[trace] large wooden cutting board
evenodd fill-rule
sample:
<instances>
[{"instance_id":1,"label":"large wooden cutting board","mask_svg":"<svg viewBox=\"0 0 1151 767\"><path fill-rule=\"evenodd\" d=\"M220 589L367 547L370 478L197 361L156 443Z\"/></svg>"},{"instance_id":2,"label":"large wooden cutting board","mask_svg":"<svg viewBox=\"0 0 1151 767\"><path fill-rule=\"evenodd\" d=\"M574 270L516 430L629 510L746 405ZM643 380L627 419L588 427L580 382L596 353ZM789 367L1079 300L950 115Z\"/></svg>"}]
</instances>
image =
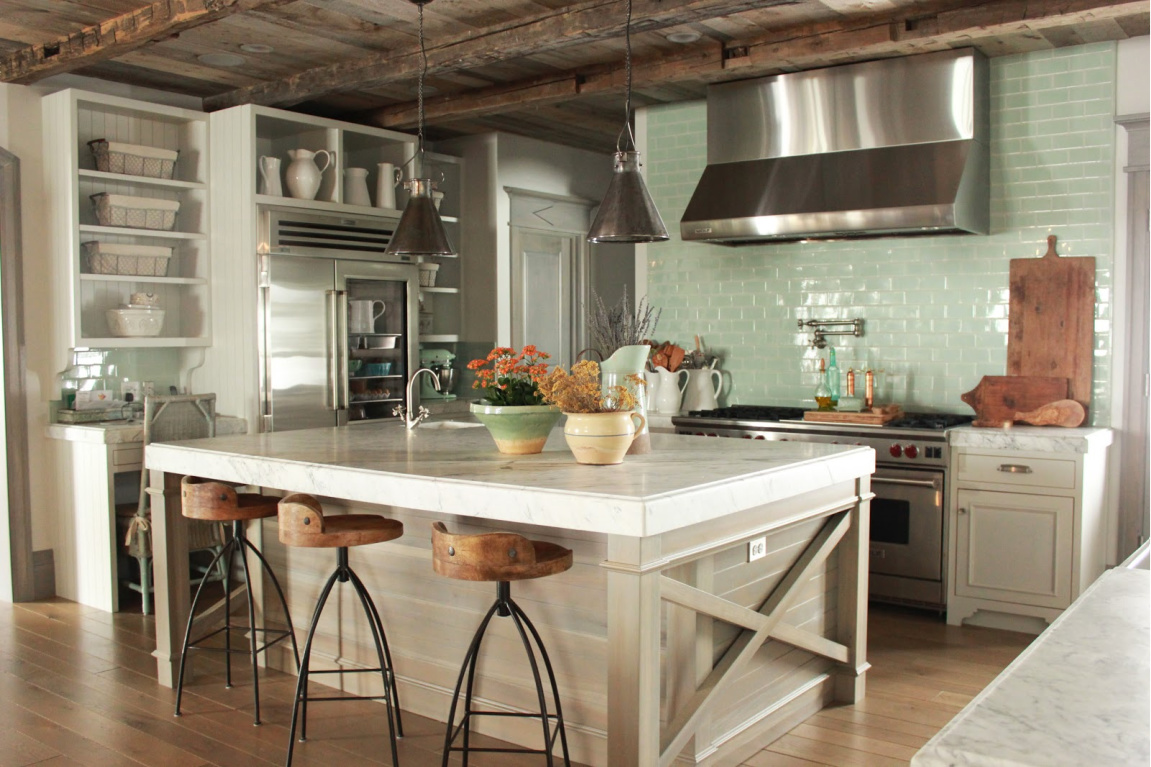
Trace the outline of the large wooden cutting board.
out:
<instances>
[{"instance_id":1,"label":"large wooden cutting board","mask_svg":"<svg viewBox=\"0 0 1151 767\"><path fill-rule=\"evenodd\" d=\"M976 417L972 425L982 427L1002 427L1014 422L1016 414L1032 410L1067 397L1068 381L1064 378L1020 376L984 376L976 388L961 395L961 399L975 410Z\"/></svg>"},{"instance_id":2,"label":"large wooden cutting board","mask_svg":"<svg viewBox=\"0 0 1151 767\"><path fill-rule=\"evenodd\" d=\"M1087 409L1091 400L1092 378L1096 260L1092 257L1061 258L1055 253L1056 236L1048 236L1048 252L1041 258L1011 259L1010 264L1010 305L1007 368L1007 376L1034 376L1066 378L1070 381L1068 396Z\"/></svg>"}]
</instances>

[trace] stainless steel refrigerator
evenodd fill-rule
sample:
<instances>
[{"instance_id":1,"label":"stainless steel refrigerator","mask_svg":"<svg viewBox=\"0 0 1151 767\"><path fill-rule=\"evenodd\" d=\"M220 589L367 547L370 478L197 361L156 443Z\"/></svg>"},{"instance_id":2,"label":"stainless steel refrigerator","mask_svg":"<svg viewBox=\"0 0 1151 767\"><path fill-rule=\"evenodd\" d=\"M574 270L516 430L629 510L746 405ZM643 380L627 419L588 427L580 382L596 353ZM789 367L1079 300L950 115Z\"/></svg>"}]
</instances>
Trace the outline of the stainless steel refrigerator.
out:
<instances>
[{"instance_id":1,"label":"stainless steel refrigerator","mask_svg":"<svg viewBox=\"0 0 1151 767\"><path fill-rule=\"evenodd\" d=\"M289 209L268 208L261 211L260 259L260 342L262 431L276 431L342 425L352 422L392 418L394 408L403 402L406 384L418 361L418 269L406 256L385 261L384 251L397 219L386 217L347 218L305 214Z\"/></svg>"}]
</instances>

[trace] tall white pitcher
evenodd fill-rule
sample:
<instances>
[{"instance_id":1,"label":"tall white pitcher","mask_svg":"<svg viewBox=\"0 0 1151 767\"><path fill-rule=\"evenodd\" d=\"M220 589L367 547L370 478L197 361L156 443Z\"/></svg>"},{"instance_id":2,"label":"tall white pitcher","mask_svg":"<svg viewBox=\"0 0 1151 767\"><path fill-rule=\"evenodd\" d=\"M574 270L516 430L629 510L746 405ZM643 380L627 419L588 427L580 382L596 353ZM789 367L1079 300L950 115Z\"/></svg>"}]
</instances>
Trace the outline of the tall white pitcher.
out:
<instances>
[{"instance_id":1,"label":"tall white pitcher","mask_svg":"<svg viewBox=\"0 0 1151 767\"><path fill-rule=\"evenodd\" d=\"M260 186L259 193L271 196L283 196L283 192L281 180L281 159L273 156L260 156L258 163L260 175Z\"/></svg>"},{"instance_id":2,"label":"tall white pitcher","mask_svg":"<svg viewBox=\"0 0 1151 767\"><path fill-rule=\"evenodd\" d=\"M688 411L713 409L719 406L717 400L722 388L722 376L720 370L708 369L688 369L689 376L687 387L684 394L683 410Z\"/></svg>"},{"instance_id":3,"label":"tall white pitcher","mask_svg":"<svg viewBox=\"0 0 1151 767\"><path fill-rule=\"evenodd\" d=\"M657 412L661 414L679 414L683 393L688 384L690 375L686 369L680 369L673 373L661 366L657 366L656 371L659 381L654 398Z\"/></svg>"},{"instance_id":4,"label":"tall white pitcher","mask_svg":"<svg viewBox=\"0 0 1151 767\"><path fill-rule=\"evenodd\" d=\"M377 190L375 206L381 208L396 209L395 187L403 180L403 172L401 168L395 167L392 163L382 162L377 164Z\"/></svg>"},{"instance_id":5,"label":"tall white pitcher","mask_svg":"<svg viewBox=\"0 0 1151 767\"><path fill-rule=\"evenodd\" d=\"M618 349L607 359L600 363L601 373L601 385L605 391L615 385L625 386L635 394L638 403L633 411L643 416L644 421L635 439L627 451L628 454L643 454L651 451L650 434L646 423L647 413L647 397L644 385L635 386L626 379L630 375L641 377L651 349L648 345L627 345Z\"/></svg>"}]
</instances>

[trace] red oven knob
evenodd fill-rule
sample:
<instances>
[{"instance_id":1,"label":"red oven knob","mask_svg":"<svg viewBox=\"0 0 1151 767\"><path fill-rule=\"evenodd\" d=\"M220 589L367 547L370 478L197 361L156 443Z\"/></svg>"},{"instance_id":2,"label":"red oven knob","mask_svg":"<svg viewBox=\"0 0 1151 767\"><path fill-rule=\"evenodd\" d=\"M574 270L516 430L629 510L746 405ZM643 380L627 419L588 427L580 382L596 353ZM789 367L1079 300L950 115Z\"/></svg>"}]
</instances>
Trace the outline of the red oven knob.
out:
<instances>
[{"instance_id":1,"label":"red oven knob","mask_svg":"<svg viewBox=\"0 0 1151 767\"><path fill-rule=\"evenodd\" d=\"M918 450L917 446L913 444L909 444L903 448L903 452L904 456L910 459L915 459L918 454Z\"/></svg>"},{"instance_id":2,"label":"red oven knob","mask_svg":"<svg viewBox=\"0 0 1151 767\"><path fill-rule=\"evenodd\" d=\"M767 438L763 435L757 435L753 438L756 439L760 440L764 440Z\"/></svg>"},{"instance_id":3,"label":"red oven knob","mask_svg":"<svg viewBox=\"0 0 1151 767\"><path fill-rule=\"evenodd\" d=\"M891 456L896 458L900 457L903 451L901 446L896 443L892 443L889 448L889 452Z\"/></svg>"}]
</instances>

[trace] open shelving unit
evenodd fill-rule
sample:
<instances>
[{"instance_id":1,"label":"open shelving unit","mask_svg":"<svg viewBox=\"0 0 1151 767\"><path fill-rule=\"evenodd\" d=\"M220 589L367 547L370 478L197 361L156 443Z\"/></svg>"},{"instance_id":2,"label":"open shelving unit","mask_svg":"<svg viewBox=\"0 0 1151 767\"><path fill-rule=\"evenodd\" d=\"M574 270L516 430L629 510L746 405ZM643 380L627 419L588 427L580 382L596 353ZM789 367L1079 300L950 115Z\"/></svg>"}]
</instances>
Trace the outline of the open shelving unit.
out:
<instances>
[{"instance_id":1,"label":"open shelving unit","mask_svg":"<svg viewBox=\"0 0 1151 767\"><path fill-rule=\"evenodd\" d=\"M53 251L69 300L68 346L76 347L127 348L208 346L212 344L210 315L209 128L205 113L70 89L45 97L42 108L48 143L59 150L46 153ZM180 207L173 231L105 226L98 224L90 197L103 193L179 201ZM179 151L172 180L98 171L88 142L101 139ZM172 247L166 275L115 274L93 273L84 260L84 243L91 241ZM166 315L159 337L116 337L110 333L105 312L127 304L133 292L154 293Z\"/></svg>"}]
</instances>

